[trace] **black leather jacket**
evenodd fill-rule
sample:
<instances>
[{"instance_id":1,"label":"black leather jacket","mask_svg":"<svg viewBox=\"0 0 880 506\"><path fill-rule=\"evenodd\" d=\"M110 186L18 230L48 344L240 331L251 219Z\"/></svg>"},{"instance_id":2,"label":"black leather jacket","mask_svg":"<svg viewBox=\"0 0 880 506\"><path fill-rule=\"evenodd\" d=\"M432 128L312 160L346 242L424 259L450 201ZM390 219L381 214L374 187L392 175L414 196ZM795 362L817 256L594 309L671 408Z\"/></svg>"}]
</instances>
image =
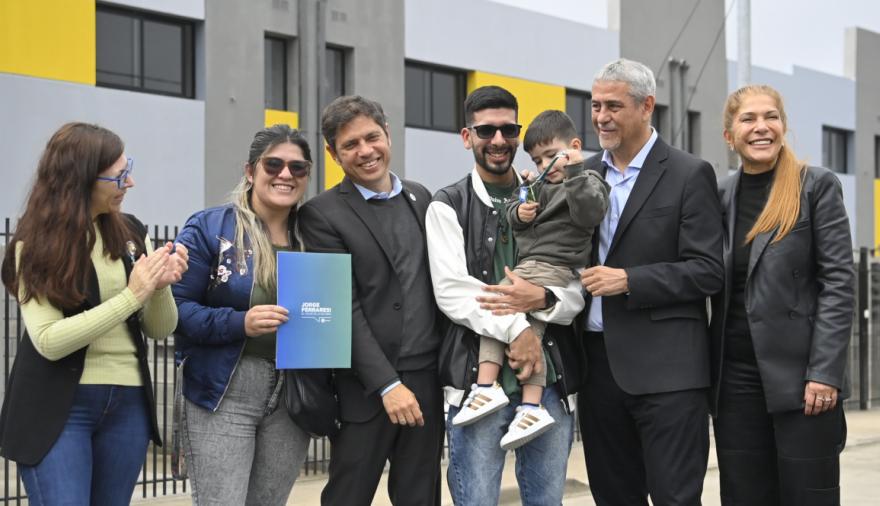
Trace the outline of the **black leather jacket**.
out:
<instances>
[{"instance_id":1,"label":"black leather jacket","mask_svg":"<svg viewBox=\"0 0 880 506\"><path fill-rule=\"evenodd\" d=\"M838 387L841 400L850 396L850 381L845 371L854 311L854 274L850 225L843 202L841 184L831 171L817 167L807 167L803 179L799 217L792 230L778 242L772 242L776 231L756 235L752 243L745 292L747 317L769 412L803 409L805 381L813 381ZM717 404L723 363L724 333L733 273L732 246L740 171L718 183L725 228L723 256L725 268L725 289L712 297L712 356L713 406Z\"/></svg>"}]
</instances>

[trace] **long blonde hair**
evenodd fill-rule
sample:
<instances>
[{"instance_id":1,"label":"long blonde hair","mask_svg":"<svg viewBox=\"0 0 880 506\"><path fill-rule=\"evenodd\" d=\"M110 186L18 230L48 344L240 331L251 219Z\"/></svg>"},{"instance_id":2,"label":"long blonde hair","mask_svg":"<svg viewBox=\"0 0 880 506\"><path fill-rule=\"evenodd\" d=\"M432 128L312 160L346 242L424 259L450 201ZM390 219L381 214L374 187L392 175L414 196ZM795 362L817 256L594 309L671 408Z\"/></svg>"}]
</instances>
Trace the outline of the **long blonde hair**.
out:
<instances>
[{"instance_id":1,"label":"long blonde hair","mask_svg":"<svg viewBox=\"0 0 880 506\"><path fill-rule=\"evenodd\" d=\"M775 171L767 203L751 229L746 236L745 242L749 243L759 234L777 230L773 242L779 241L789 233L798 219L800 212L802 184L806 164L798 158L784 141L775 164ZM770 97L776 104L783 126L783 134L787 133L787 119L782 98L778 91L767 85L750 85L739 88L728 96L724 109L723 118L724 130L730 133L734 118L738 112L745 98L749 96L762 95Z\"/></svg>"},{"instance_id":2,"label":"long blonde hair","mask_svg":"<svg viewBox=\"0 0 880 506\"><path fill-rule=\"evenodd\" d=\"M236 220L234 243L236 250L236 269L246 267L247 249L249 249L253 259L253 281L271 293L276 290L276 260L269 232L266 226L255 212L251 202L252 184L244 174L230 195L230 200L235 208ZM257 132L249 149L248 164L255 173L261 157L276 146L285 143L290 143L300 147L306 160L312 161L309 145L300 132L284 124L277 124ZM295 205L289 219L295 219Z\"/></svg>"}]
</instances>

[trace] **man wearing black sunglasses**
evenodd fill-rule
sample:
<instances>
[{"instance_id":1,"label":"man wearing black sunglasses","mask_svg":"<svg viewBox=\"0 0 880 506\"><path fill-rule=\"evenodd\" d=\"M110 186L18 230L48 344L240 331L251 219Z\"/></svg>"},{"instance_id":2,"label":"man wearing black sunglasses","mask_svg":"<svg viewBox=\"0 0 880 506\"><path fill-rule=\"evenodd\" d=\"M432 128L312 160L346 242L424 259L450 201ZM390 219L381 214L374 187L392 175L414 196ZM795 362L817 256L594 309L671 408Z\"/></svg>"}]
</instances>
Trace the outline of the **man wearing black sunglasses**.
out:
<instances>
[{"instance_id":1,"label":"man wearing black sunglasses","mask_svg":"<svg viewBox=\"0 0 880 506\"><path fill-rule=\"evenodd\" d=\"M484 86L473 91L464 102L466 127L460 132L465 148L473 152L475 163L471 174L438 192L427 211L426 226L431 275L438 306L453 323L447 327L440 358L440 377L450 406L448 417L450 456L448 484L456 505L497 504L506 452L499 444L510 423L515 419L521 395L517 378L526 379L533 373L547 372L547 385L540 400L556 421L552 428L516 451L519 483L523 504L561 504L573 425L568 398L580 373L563 357L577 357L577 353L559 350L574 343L569 327L548 326L543 343L529 326L525 313L551 323L568 325L583 305L578 282L574 281L565 287L542 288L524 280L508 270L516 264L516 245L505 216L505 207L522 183L512 165L519 142L518 105L515 96L498 86ZM504 365L499 379L510 397L510 403L472 425L452 425L455 414L472 407L463 403L467 392L476 388L479 335L495 339L508 345L508 364ZM496 284L506 277L513 283L505 287Z\"/></svg>"},{"instance_id":2,"label":"man wearing black sunglasses","mask_svg":"<svg viewBox=\"0 0 880 506\"><path fill-rule=\"evenodd\" d=\"M306 250L351 254L353 286L352 315L352 368L335 373L343 428L334 439L328 481L321 498L322 505L370 505L386 463L390 459L389 494L395 505L440 504L440 463L443 435L443 404L437 372L437 358L441 340L426 255L424 219L431 195L421 184L399 178L390 170L391 146L385 115L379 103L357 96L344 96L333 101L322 114L322 132L330 155L340 164L346 176L341 183L309 201L298 212L298 222Z\"/></svg>"}]
</instances>

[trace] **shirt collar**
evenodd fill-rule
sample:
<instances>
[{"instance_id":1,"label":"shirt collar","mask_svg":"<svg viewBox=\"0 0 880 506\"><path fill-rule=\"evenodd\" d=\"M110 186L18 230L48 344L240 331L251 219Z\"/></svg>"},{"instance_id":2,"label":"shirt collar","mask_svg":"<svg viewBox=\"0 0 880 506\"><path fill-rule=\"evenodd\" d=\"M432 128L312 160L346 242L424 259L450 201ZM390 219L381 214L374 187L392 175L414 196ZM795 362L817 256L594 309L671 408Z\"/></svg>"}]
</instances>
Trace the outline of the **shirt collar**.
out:
<instances>
[{"instance_id":1,"label":"shirt collar","mask_svg":"<svg viewBox=\"0 0 880 506\"><path fill-rule=\"evenodd\" d=\"M353 183L364 199L365 200L369 200L373 199L380 200L387 200L396 196L402 192L402 182L393 172L389 172L392 184L392 190L389 192L375 192L354 182Z\"/></svg>"},{"instance_id":2,"label":"shirt collar","mask_svg":"<svg viewBox=\"0 0 880 506\"><path fill-rule=\"evenodd\" d=\"M651 126L652 133L648 140L630 163L627 168L641 169L647 157L654 145L658 137L657 131ZM609 167L614 167L613 160L611 154L608 150L604 150L602 158L602 162Z\"/></svg>"}]
</instances>

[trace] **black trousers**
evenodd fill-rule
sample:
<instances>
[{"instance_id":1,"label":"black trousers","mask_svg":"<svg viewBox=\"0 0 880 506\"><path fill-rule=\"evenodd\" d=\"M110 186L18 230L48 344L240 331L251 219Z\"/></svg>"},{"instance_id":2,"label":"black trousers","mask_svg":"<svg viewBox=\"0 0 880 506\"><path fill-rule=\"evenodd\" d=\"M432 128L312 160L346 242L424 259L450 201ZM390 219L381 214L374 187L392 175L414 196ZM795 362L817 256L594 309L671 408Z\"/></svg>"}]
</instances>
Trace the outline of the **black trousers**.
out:
<instances>
[{"instance_id":1,"label":"black trousers","mask_svg":"<svg viewBox=\"0 0 880 506\"><path fill-rule=\"evenodd\" d=\"M632 395L621 390L612 376L602 334L587 332L585 338L588 367L587 382L579 394L578 412L590 487L594 499L599 506L646 506L649 493L653 506L686 505L699 505L708 459L709 444L708 435L709 412L707 390L699 389L656 394Z\"/></svg>"},{"instance_id":2,"label":"black trousers","mask_svg":"<svg viewBox=\"0 0 880 506\"><path fill-rule=\"evenodd\" d=\"M328 481L321 494L321 505L341 506L371 505L386 463L390 461L388 493L393 505L434 506L440 505L440 462L444 432L443 403L442 392L436 370L424 371L400 372L400 379L416 396L425 421L424 427L411 427L392 424L383 408L375 417L364 423L344 422L341 431L331 442L331 455Z\"/></svg>"},{"instance_id":3,"label":"black trousers","mask_svg":"<svg viewBox=\"0 0 880 506\"><path fill-rule=\"evenodd\" d=\"M846 421L840 403L834 409L815 416L806 416L802 410L768 414L763 391L744 388L742 384L722 384L717 416L713 420L720 476L721 500L723 506L836 506L840 504L839 474L839 454L842 450L846 439Z\"/></svg>"}]
</instances>

